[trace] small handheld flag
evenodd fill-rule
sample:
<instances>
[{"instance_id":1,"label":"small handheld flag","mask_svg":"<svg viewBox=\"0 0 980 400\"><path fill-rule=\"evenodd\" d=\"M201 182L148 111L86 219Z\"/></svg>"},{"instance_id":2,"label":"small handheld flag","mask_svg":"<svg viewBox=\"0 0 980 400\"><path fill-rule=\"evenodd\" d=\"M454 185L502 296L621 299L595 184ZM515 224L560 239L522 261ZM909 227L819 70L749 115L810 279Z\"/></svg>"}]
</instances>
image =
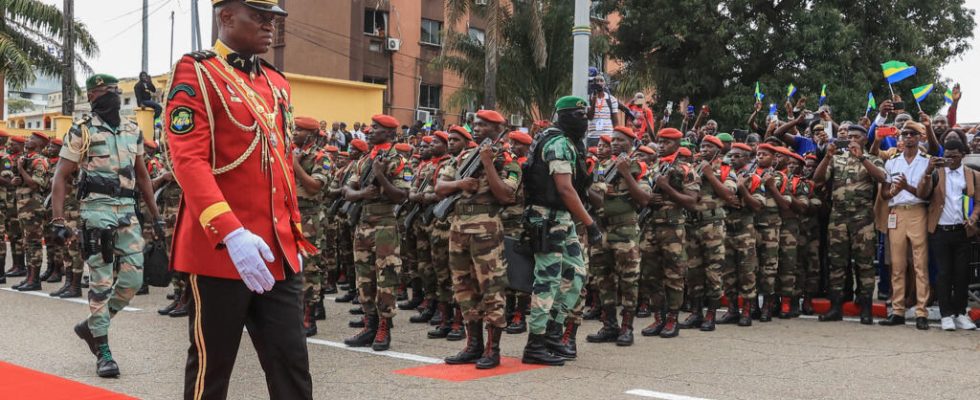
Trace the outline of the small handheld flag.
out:
<instances>
[{"instance_id":1,"label":"small handheld flag","mask_svg":"<svg viewBox=\"0 0 980 400\"><path fill-rule=\"evenodd\" d=\"M868 92L868 98L867 109L868 111L873 110L877 108L876 101L872 92Z\"/></svg>"},{"instance_id":2,"label":"small handheld flag","mask_svg":"<svg viewBox=\"0 0 980 400\"><path fill-rule=\"evenodd\" d=\"M827 96L826 91L827 85L823 83L819 100L819 104L821 107L826 100Z\"/></svg>"},{"instance_id":3,"label":"small handheld flag","mask_svg":"<svg viewBox=\"0 0 980 400\"><path fill-rule=\"evenodd\" d=\"M948 104L952 104L953 102L953 94L952 89L947 89L944 95L945 103Z\"/></svg>"},{"instance_id":4,"label":"small handheld flag","mask_svg":"<svg viewBox=\"0 0 980 400\"><path fill-rule=\"evenodd\" d=\"M755 98L757 102L761 102L762 100L765 96L761 91L759 82L757 81L755 85Z\"/></svg>"},{"instance_id":5,"label":"small handheld flag","mask_svg":"<svg viewBox=\"0 0 980 400\"><path fill-rule=\"evenodd\" d=\"M903 62L892 60L885 63L881 64L883 75L889 84L893 84L905 79L916 74L917 70L915 66L910 66Z\"/></svg>"},{"instance_id":6,"label":"small handheld flag","mask_svg":"<svg viewBox=\"0 0 980 400\"><path fill-rule=\"evenodd\" d=\"M777 106L775 103L771 103L773 104L770 104L769 113L769 115L776 115L777 111Z\"/></svg>"},{"instance_id":7,"label":"small handheld flag","mask_svg":"<svg viewBox=\"0 0 980 400\"><path fill-rule=\"evenodd\" d=\"M791 98L796 94L797 90L797 89L794 84L791 83L787 88L787 98Z\"/></svg>"},{"instance_id":8,"label":"small handheld flag","mask_svg":"<svg viewBox=\"0 0 980 400\"><path fill-rule=\"evenodd\" d=\"M934 84L928 84L912 89L912 93L917 103L924 101L926 97L930 94L934 87Z\"/></svg>"}]
</instances>

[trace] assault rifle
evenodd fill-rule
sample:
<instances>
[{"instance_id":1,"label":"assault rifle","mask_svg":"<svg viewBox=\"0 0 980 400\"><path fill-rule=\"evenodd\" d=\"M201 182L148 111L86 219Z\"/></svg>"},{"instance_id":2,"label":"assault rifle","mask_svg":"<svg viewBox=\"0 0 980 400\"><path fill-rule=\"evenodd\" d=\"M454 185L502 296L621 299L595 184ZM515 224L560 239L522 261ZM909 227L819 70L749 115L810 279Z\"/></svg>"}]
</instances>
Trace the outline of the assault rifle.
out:
<instances>
[{"instance_id":1,"label":"assault rifle","mask_svg":"<svg viewBox=\"0 0 980 400\"><path fill-rule=\"evenodd\" d=\"M373 169L374 160L378 160L385 161L395 147L393 145L389 150L384 153L377 154L375 158L371 158L367 165L362 171L359 181L358 189L361 190L374 182ZM348 223L350 226L354 226L358 223L362 208L363 200L359 200L357 201L347 201L341 206L340 211L348 216Z\"/></svg>"},{"instance_id":2,"label":"assault rifle","mask_svg":"<svg viewBox=\"0 0 980 400\"><path fill-rule=\"evenodd\" d=\"M481 170L482 164L480 160L480 150L485 145L496 145L505 135L507 131L503 131L494 141L490 138L484 139L473 154L464 163L457 171L456 180L459 180L472 177ZM453 210L455 203L463 196L461 191L452 194L441 200L436 204L433 210L434 216L440 220L445 220Z\"/></svg>"}]
</instances>

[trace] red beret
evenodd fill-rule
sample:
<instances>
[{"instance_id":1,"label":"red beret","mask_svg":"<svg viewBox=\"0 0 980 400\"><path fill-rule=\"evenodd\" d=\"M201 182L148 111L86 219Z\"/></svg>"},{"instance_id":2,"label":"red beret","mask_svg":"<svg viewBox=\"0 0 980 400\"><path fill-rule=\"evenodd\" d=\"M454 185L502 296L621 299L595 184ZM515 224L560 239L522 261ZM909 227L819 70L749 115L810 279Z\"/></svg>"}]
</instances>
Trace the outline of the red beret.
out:
<instances>
[{"instance_id":1,"label":"red beret","mask_svg":"<svg viewBox=\"0 0 980 400\"><path fill-rule=\"evenodd\" d=\"M615 131L623 134L633 139L636 139L636 135L632 129L628 127L622 126L618 126L614 128Z\"/></svg>"},{"instance_id":2,"label":"red beret","mask_svg":"<svg viewBox=\"0 0 980 400\"><path fill-rule=\"evenodd\" d=\"M10 140L20 143L24 143L26 142L26 138L25 136L13 135L11 137L10 135Z\"/></svg>"},{"instance_id":3,"label":"red beret","mask_svg":"<svg viewBox=\"0 0 980 400\"><path fill-rule=\"evenodd\" d=\"M747 144L738 142L739 143L733 143L732 148L733 149L739 149L750 152L753 151L751 147Z\"/></svg>"},{"instance_id":4,"label":"red beret","mask_svg":"<svg viewBox=\"0 0 980 400\"><path fill-rule=\"evenodd\" d=\"M806 160L816 160L817 158L815 154L809 153L811 154L807 154L804 158Z\"/></svg>"},{"instance_id":5,"label":"red beret","mask_svg":"<svg viewBox=\"0 0 980 400\"><path fill-rule=\"evenodd\" d=\"M591 147L590 147L586 150L590 153L596 154L598 151L597 147L593 146Z\"/></svg>"},{"instance_id":6,"label":"red beret","mask_svg":"<svg viewBox=\"0 0 980 400\"><path fill-rule=\"evenodd\" d=\"M413 147L410 145L406 143L397 143L393 146L396 151L405 152L409 152L413 151Z\"/></svg>"},{"instance_id":7,"label":"red beret","mask_svg":"<svg viewBox=\"0 0 980 400\"><path fill-rule=\"evenodd\" d=\"M42 133L35 131L34 131L30 134L33 136L35 136L45 141L49 141L50 139L50 137Z\"/></svg>"},{"instance_id":8,"label":"red beret","mask_svg":"<svg viewBox=\"0 0 980 400\"><path fill-rule=\"evenodd\" d=\"M434 132L433 131L432 136L441 139L444 143L448 143L449 137L448 133L447 132L438 130Z\"/></svg>"},{"instance_id":9,"label":"red beret","mask_svg":"<svg viewBox=\"0 0 980 400\"><path fill-rule=\"evenodd\" d=\"M378 114L371 117L372 121L383 127L392 129L396 128L400 125L397 119L391 116L382 114Z\"/></svg>"},{"instance_id":10,"label":"red beret","mask_svg":"<svg viewBox=\"0 0 980 400\"><path fill-rule=\"evenodd\" d=\"M325 151L331 153L335 153L339 151L339 149L337 146L329 145L328 145L324 147L324 149Z\"/></svg>"},{"instance_id":11,"label":"red beret","mask_svg":"<svg viewBox=\"0 0 980 400\"><path fill-rule=\"evenodd\" d=\"M10 135L9 133L3 130L0 130L0 137L9 137Z\"/></svg>"},{"instance_id":12,"label":"red beret","mask_svg":"<svg viewBox=\"0 0 980 400\"><path fill-rule=\"evenodd\" d=\"M338 152L338 155L342 157L348 157L350 156L349 152L345 151L342 151Z\"/></svg>"},{"instance_id":13,"label":"red beret","mask_svg":"<svg viewBox=\"0 0 980 400\"><path fill-rule=\"evenodd\" d=\"M524 144L529 146L532 142L531 136L526 133L519 131L513 131L508 134L508 138L515 142Z\"/></svg>"},{"instance_id":14,"label":"red beret","mask_svg":"<svg viewBox=\"0 0 980 400\"><path fill-rule=\"evenodd\" d=\"M58 138L55 138L50 142L58 146L62 146L63 144L63 140Z\"/></svg>"},{"instance_id":15,"label":"red beret","mask_svg":"<svg viewBox=\"0 0 980 400\"><path fill-rule=\"evenodd\" d=\"M362 152L367 152L369 147L367 143L364 140L360 139L352 139L350 146Z\"/></svg>"},{"instance_id":16,"label":"red beret","mask_svg":"<svg viewBox=\"0 0 980 400\"><path fill-rule=\"evenodd\" d=\"M656 151L655 151L651 148L648 146L641 146L637 149L640 151L648 154L655 155L656 155Z\"/></svg>"},{"instance_id":17,"label":"red beret","mask_svg":"<svg viewBox=\"0 0 980 400\"><path fill-rule=\"evenodd\" d=\"M778 151L775 146L771 145L767 143L764 143L757 146L757 150L762 151L760 150L764 150L773 153L778 153Z\"/></svg>"},{"instance_id":18,"label":"red beret","mask_svg":"<svg viewBox=\"0 0 980 400\"><path fill-rule=\"evenodd\" d=\"M674 128L664 128L657 133L657 137L660 138L678 140L682 139L683 135L680 131Z\"/></svg>"},{"instance_id":19,"label":"red beret","mask_svg":"<svg viewBox=\"0 0 980 400\"><path fill-rule=\"evenodd\" d=\"M420 140L425 143L432 143L433 140L432 136L425 136Z\"/></svg>"},{"instance_id":20,"label":"red beret","mask_svg":"<svg viewBox=\"0 0 980 400\"><path fill-rule=\"evenodd\" d=\"M450 133L456 133L464 137L466 140L471 141L473 140L472 135L463 127L458 125L454 125L449 128Z\"/></svg>"},{"instance_id":21,"label":"red beret","mask_svg":"<svg viewBox=\"0 0 980 400\"><path fill-rule=\"evenodd\" d=\"M791 156L795 154L793 151L786 147L782 146L774 146L774 150L780 154L786 156Z\"/></svg>"},{"instance_id":22,"label":"red beret","mask_svg":"<svg viewBox=\"0 0 980 400\"><path fill-rule=\"evenodd\" d=\"M547 120L536 120L533 124L533 126L541 128L549 127L551 126L551 122Z\"/></svg>"},{"instance_id":23,"label":"red beret","mask_svg":"<svg viewBox=\"0 0 980 400\"><path fill-rule=\"evenodd\" d=\"M610 135L602 135L601 137L600 135L600 140L608 144L611 144L611 141L612 139Z\"/></svg>"},{"instance_id":24,"label":"red beret","mask_svg":"<svg viewBox=\"0 0 980 400\"><path fill-rule=\"evenodd\" d=\"M505 118L501 114L496 111L492 110L481 110L476 113L477 118L488 122L500 124L506 122Z\"/></svg>"},{"instance_id":25,"label":"red beret","mask_svg":"<svg viewBox=\"0 0 980 400\"><path fill-rule=\"evenodd\" d=\"M692 152L686 147L682 147L678 149L678 154L683 157L690 157L692 156Z\"/></svg>"},{"instance_id":26,"label":"red beret","mask_svg":"<svg viewBox=\"0 0 980 400\"><path fill-rule=\"evenodd\" d=\"M800 155L794 152L790 152L789 156L797 160L801 163L805 164L805 159Z\"/></svg>"},{"instance_id":27,"label":"red beret","mask_svg":"<svg viewBox=\"0 0 980 400\"><path fill-rule=\"evenodd\" d=\"M295 117L294 121L296 128L306 130L311 130L315 131L319 130L319 122L311 117L299 116L301 117Z\"/></svg>"},{"instance_id":28,"label":"red beret","mask_svg":"<svg viewBox=\"0 0 980 400\"><path fill-rule=\"evenodd\" d=\"M148 147L153 149L157 149L158 148L158 144L155 141L151 140L146 140L144 143L144 145Z\"/></svg>"},{"instance_id":29,"label":"red beret","mask_svg":"<svg viewBox=\"0 0 980 400\"><path fill-rule=\"evenodd\" d=\"M476 142L471 141L469 142L468 143L467 148L475 148L479 145L477 145Z\"/></svg>"},{"instance_id":30,"label":"red beret","mask_svg":"<svg viewBox=\"0 0 980 400\"><path fill-rule=\"evenodd\" d=\"M722 149L724 148L724 144L723 143L720 139L715 136L710 135L706 135L703 139L702 143L707 142L712 144Z\"/></svg>"}]
</instances>

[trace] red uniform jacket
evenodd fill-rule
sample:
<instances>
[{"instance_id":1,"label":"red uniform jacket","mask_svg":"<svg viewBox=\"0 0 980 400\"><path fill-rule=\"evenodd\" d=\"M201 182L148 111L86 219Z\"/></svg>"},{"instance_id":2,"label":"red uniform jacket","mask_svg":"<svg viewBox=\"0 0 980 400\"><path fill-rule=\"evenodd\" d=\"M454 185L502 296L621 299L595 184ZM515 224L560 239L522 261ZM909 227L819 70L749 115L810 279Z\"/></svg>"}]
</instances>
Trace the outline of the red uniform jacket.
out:
<instances>
[{"instance_id":1,"label":"red uniform jacket","mask_svg":"<svg viewBox=\"0 0 980 400\"><path fill-rule=\"evenodd\" d=\"M222 242L227 234L242 227L261 237L275 253L276 261L266 264L277 281L284 279L284 265L289 265L293 272L299 272L298 251L310 249L302 236L292 168L292 155L289 150L292 121L289 102L290 86L282 74L256 57L246 58L234 53L218 41L213 52L199 52L186 55L177 63L167 95L166 119L167 143L174 174L183 191L172 245L171 268L184 272L228 279L241 279Z\"/></svg>"}]
</instances>

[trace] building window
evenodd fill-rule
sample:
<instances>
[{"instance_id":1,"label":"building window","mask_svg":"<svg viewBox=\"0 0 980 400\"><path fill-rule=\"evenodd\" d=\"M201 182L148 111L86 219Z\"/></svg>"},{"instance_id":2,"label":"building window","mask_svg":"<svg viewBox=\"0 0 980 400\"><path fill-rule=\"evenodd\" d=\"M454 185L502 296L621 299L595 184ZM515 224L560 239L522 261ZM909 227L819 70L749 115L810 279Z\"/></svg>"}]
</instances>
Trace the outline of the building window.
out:
<instances>
[{"instance_id":1,"label":"building window","mask_svg":"<svg viewBox=\"0 0 980 400\"><path fill-rule=\"evenodd\" d=\"M366 34L378 36L385 36L388 24L388 12L372 9L365 9L364 20L364 33Z\"/></svg>"},{"instance_id":2,"label":"building window","mask_svg":"<svg viewBox=\"0 0 980 400\"><path fill-rule=\"evenodd\" d=\"M420 84L419 101L419 107L422 108L431 109L435 110L440 109L441 87L442 86L434 85Z\"/></svg>"},{"instance_id":3,"label":"building window","mask_svg":"<svg viewBox=\"0 0 980 400\"><path fill-rule=\"evenodd\" d=\"M483 45L485 40L485 31L477 28L470 27L468 30L468 35L471 40L475 41L481 45Z\"/></svg>"},{"instance_id":4,"label":"building window","mask_svg":"<svg viewBox=\"0 0 980 400\"><path fill-rule=\"evenodd\" d=\"M422 19L421 30L421 42L425 44L437 45L441 45L441 36L442 22L428 19Z\"/></svg>"},{"instance_id":5,"label":"building window","mask_svg":"<svg viewBox=\"0 0 980 400\"><path fill-rule=\"evenodd\" d=\"M284 41L286 31L285 18L281 17L276 17L275 22L274 41L273 46L285 46L285 39Z\"/></svg>"}]
</instances>

